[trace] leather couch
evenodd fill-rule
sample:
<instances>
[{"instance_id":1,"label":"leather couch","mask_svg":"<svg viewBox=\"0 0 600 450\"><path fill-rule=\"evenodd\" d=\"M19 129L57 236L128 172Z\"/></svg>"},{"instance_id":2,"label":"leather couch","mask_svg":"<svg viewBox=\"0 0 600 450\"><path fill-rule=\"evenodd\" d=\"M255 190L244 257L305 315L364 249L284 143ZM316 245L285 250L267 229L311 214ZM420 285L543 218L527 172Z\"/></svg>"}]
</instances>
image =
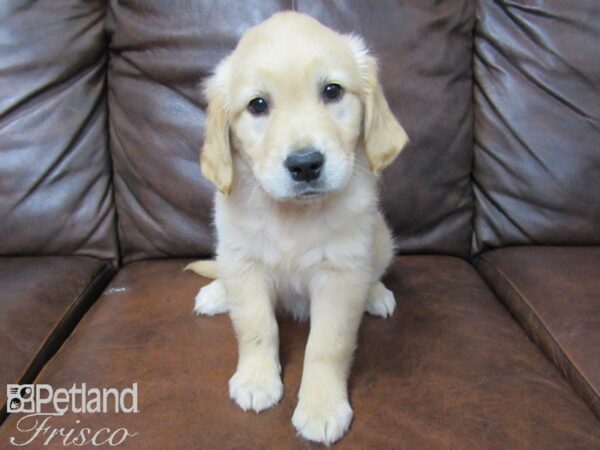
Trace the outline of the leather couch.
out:
<instances>
[{"instance_id":1,"label":"leather couch","mask_svg":"<svg viewBox=\"0 0 600 450\"><path fill-rule=\"evenodd\" d=\"M382 82L391 106L412 140L382 179L382 206L398 240L398 255L386 279L399 304L390 320L365 316L349 388L356 418L337 448L468 449L600 449L600 25L600 5L596 0L480 1L462 0L337 1L79 0L4 0L0 13L0 403L6 403L5 384L34 382L67 387L79 382L98 387L139 386L139 413L67 414L52 418L54 428L126 428L135 435L120 445L125 448L307 448L314 446L296 436L290 420L299 386L307 325L281 317L281 350L285 396L279 405L261 414L244 413L228 398L227 381L235 369L236 345L229 317L193 317L194 294L208 281L181 269L194 258L211 256L214 246L211 212L213 187L200 175L197 162L203 138L204 103L199 85L219 60L231 50L244 30L278 10L293 9L310 14L337 30L362 34L380 60ZM9 448L21 414L6 414L3 406L0 447ZM29 447L43 447L38 438ZM49 447L61 448L57 439Z\"/></svg>"}]
</instances>

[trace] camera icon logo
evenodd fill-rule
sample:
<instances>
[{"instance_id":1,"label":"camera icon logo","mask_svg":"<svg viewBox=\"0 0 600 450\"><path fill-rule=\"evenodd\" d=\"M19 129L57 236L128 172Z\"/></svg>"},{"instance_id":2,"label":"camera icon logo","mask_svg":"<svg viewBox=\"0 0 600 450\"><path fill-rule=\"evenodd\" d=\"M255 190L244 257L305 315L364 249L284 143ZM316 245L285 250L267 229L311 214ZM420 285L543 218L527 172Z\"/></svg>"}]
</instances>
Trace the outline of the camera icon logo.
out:
<instances>
[{"instance_id":1,"label":"camera icon logo","mask_svg":"<svg viewBox=\"0 0 600 450\"><path fill-rule=\"evenodd\" d=\"M34 385L30 384L25 384L21 385L17 384L7 384L7 413L35 413L35 404Z\"/></svg>"}]
</instances>

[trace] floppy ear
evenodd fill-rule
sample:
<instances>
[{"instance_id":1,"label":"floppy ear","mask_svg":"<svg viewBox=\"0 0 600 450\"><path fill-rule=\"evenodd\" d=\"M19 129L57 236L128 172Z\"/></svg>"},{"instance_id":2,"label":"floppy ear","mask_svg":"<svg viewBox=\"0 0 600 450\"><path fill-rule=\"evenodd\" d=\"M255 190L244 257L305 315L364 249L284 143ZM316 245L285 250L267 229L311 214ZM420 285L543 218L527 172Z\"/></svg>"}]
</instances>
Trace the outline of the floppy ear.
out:
<instances>
[{"instance_id":1,"label":"floppy ear","mask_svg":"<svg viewBox=\"0 0 600 450\"><path fill-rule=\"evenodd\" d=\"M367 157L370 168L374 173L378 174L394 160L409 141L407 134L391 112L378 79L377 61L367 51L362 40L356 36L350 36L349 40L360 69L363 83L364 119L364 138Z\"/></svg>"},{"instance_id":2,"label":"floppy ear","mask_svg":"<svg viewBox=\"0 0 600 450\"><path fill-rule=\"evenodd\" d=\"M216 72L208 81L205 86L205 93L208 103L205 124L205 138L200 157L200 163L202 174L215 185L218 190L227 196L231 192L233 181L233 168L229 134L230 128L229 112L226 105L224 75L224 64L222 63L217 68Z\"/></svg>"}]
</instances>

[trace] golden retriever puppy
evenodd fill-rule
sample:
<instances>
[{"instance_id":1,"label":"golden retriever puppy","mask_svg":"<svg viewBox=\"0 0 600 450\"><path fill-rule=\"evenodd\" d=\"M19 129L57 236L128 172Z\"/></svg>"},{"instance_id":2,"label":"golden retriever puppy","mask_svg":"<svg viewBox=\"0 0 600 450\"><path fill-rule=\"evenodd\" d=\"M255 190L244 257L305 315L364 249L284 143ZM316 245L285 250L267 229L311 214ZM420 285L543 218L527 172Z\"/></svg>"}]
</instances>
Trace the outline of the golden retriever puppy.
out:
<instances>
[{"instance_id":1,"label":"golden retriever puppy","mask_svg":"<svg viewBox=\"0 0 600 450\"><path fill-rule=\"evenodd\" d=\"M391 112L378 82L376 61L368 53L360 37L337 34L310 17L294 12L278 13L245 33L233 53L223 60L205 86L208 102L205 143L200 157L202 174L216 186L215 221L218 237L216 264L202 260L189 268L217 279L199 291L194 311L207 315L229 312L239 342L238 368L229 382L230 397L244 410L260 411L275 405L284 394L280 373L277 308L283 308L299 318L310 318L310 329L298 402L291 421L302 437L327 444L338 440L348 430L353 414L347 395L347 381L363 311L384 317L394 312L394 295L379 281L394 254L391 235L377 204L377 175L394 160L407 141L407 136Z\"/></svg>"}]
</instances>

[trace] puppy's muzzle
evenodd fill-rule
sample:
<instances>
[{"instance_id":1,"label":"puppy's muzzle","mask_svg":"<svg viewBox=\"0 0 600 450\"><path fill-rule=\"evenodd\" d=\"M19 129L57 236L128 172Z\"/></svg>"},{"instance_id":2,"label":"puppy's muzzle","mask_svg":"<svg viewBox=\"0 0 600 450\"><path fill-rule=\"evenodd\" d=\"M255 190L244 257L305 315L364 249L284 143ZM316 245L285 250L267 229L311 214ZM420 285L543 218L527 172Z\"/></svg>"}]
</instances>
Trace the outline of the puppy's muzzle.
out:
<instances>
[{"instance_id":1,"label":"puppy's muzzle","mask_svg":"<svg viewBox=\"0 0 600 450\"><path fill-rule=\"evenodd\" d=\"M308 148L292 152L286 159L284 163L294 181L301 182L310 182L316 180L320 177L325 160L324 155L319 151L313 148Z\"/></svg>"}]
</instances>

